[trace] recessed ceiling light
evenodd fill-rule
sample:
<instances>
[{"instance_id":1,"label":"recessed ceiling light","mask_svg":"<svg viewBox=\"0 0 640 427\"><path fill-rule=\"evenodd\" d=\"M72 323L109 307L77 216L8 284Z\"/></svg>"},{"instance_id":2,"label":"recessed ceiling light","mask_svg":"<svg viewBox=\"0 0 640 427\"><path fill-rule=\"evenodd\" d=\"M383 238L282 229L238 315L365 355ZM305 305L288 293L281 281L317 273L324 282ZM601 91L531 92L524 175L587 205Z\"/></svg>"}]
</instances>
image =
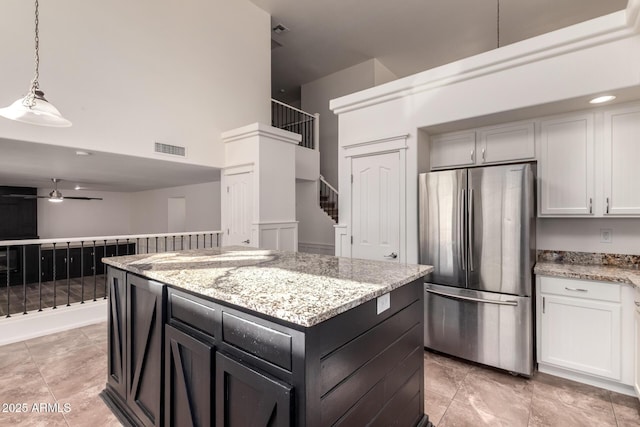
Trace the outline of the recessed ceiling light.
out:
<instances>
[{"instance_id":1,"label":"recessed ceiling light","mask_svg":"<svg viewBox=\"0 0 640 427\"><path fill-rule=\"evenodd\" d=\"M604 95L606 96L601 96L594 98L589 101L592 104L598 104L608 102L614 100L616 97L612 95Z\"/></svg>"},{"instance_id":2,"label":"recessed ceiling light","mask_svg":"<svg viewBox=\"0 0 640 427\"><path fill-rule=\"evenodd\" d=\"M92 153L86 151L78 150L77 152L76 150L76 155L81 156L88 156L92 154Z\"/></svg>"}]
</instances>

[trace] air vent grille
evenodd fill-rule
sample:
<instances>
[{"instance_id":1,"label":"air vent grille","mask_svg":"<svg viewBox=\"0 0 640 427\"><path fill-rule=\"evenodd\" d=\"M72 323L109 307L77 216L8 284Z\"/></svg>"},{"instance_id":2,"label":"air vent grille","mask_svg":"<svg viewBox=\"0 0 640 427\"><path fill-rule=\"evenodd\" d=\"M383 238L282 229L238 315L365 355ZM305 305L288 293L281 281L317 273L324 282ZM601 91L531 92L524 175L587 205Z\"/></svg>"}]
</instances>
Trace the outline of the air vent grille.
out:
<instances>
[{"instance_id":1,"label":"air vent grille","mask_svg":"<svg viewBox=\"0 0 640 427\"><path fill-rule=\"evenodd\" d=\"M186 149L185 147L155 142L155 152L165 154L177 156L186 157Z\"/></svg>"}]
</instances>

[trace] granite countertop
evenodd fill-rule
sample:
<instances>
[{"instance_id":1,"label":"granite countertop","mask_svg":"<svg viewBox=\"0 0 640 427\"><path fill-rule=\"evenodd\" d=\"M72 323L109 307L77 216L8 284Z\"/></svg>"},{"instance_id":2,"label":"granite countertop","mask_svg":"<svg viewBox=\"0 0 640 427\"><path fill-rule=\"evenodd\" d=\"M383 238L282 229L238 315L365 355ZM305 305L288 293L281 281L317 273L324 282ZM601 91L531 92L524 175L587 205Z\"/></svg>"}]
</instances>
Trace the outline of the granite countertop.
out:
<instances>
[{"instance_id":1,"label":"granite countertop","mask_svg":"<svg viewBox=\"0 0 640 427\"><path fill-rule=\"evenodd\" d=\"M540 275L600 281L631 284L640 287L640 270L629 268L605 265L589 265L562 263L544 261L535 263L534 274Z\"/></svg>"},{"instance_id":2,"label":"granite countertop","mask_svg":"<svg viewBox=\"0 0 640 427\"><path fill-rule=\"evenodd\" d=\"M581 252L550 250L539 250L537 254L538 261L534 269L535 274L560 277L630 284L640 287L640 255Z\"/></svg>"},{"instance_id":3,"label":"granite countertop","mask_svg":"<svg viewBox=\"0 0 640 427\"><path fill-rule=\"evenodd\" d=\"M224 247L218 248L103 258L104 263L172 286L248 309L305 327L312 326L402 286L431 272L434 267L422 265L407 265L389 262L364 260L303 253L253 249L244 247Z\"/></svg>"}]
</instances>

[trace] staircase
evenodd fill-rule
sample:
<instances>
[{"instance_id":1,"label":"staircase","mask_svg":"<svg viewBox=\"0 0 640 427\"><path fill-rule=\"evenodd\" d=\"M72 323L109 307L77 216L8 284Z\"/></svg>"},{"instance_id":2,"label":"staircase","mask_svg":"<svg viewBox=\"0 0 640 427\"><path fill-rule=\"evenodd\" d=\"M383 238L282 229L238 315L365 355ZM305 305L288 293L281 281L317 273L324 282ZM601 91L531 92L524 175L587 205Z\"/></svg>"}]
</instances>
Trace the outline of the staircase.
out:
<instances>
[{"instance_id":1,"label":"staircase","mask_svg":"<svg viewBox=\"0 0 640 427\"><path fill-rule=\"evenodd\" d=\"M319 181L319 202L320 206L325 213L332 218L335 223L338 223L338 191L327 182L324 177L320 176Z\"/></svg>"},{"instance_id":2,"label":"staircase","mask_svg":"<svg viewBox=\"0 0 640 427\"><path fill-rule=\"evenodd\" d=\"M298 157L312 150L318 151L319 135L319 114L311 114L276 100L272 98L271 126L302 135L299 145L303 150L296 153L296 179L300 179L310 181L315 181L319 170L319 156L312 158L311 162L315 161L315 168L309 167L310 163L303 163L302 172L298 171L299 161ZM319 207L332 219L334 223L338 223L338 191L332 186L320 175L318 179L318 195Z\"/></svg>"}]
</instances>

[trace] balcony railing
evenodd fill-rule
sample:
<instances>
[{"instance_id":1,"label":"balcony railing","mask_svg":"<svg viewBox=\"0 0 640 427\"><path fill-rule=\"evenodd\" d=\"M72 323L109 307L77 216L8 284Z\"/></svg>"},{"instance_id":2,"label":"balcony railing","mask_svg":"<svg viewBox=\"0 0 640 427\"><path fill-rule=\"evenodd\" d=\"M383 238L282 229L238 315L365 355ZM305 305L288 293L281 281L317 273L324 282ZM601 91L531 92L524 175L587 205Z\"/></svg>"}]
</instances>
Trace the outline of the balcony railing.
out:
<instances>
[{"instance_id":1,"label":"balcony railing","mask_svg":"<svg viewBox=\"0 0 640 427\"><path fill-rule=\"evenodd\" d=\"M319 114L310 114L301 110L276 100L272 98L272 126L302 135L302 139L299 145L311 149L317 149L319 133Z\"/></svg>"},{"instance_id":2,"label":"balcony railing","mask_svg":"<svg viewBox=\"0 0 640 427\"><path fill-rule=\"evenodd\" d=\"M104 257L219 247L221 243L221 230L200 232L90 237L77 238L0 241L0 287L4 288L4 292L0 288L0 314L10 318L12 314L27 314L32 311L42 311L47 308L56 309L62 305L69 306L74 303L82 303L107 298L107 280L105 267L101 260Z\"/></svg>"}]
</instances>

